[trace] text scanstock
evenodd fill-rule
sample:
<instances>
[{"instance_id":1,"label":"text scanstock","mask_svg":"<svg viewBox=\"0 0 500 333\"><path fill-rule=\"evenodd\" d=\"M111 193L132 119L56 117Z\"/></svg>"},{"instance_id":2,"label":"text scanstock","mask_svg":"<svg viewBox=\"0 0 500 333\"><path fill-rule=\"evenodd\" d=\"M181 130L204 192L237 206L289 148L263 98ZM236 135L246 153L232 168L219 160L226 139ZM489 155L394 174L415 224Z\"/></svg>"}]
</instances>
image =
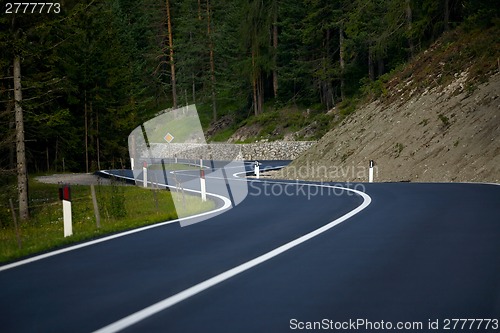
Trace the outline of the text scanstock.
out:
<instances>
[{"instance_id":1,"label":"text scanstock","mask_svg":"<svg viewBox=\"0 0 500 333\"><path fill-rule=\"evenodd\" d=\"M400 322L394 323L390 321L370 321L366 319L350 319L346 321L336 321L329 319L323 319L320 321L300 321L297 319L291 319L289 323L290 329L295 330L389 330L393 329L402 330L422 330L424 326L423 322L415 321L417 322Z\"/></svg>"}]
</instances>

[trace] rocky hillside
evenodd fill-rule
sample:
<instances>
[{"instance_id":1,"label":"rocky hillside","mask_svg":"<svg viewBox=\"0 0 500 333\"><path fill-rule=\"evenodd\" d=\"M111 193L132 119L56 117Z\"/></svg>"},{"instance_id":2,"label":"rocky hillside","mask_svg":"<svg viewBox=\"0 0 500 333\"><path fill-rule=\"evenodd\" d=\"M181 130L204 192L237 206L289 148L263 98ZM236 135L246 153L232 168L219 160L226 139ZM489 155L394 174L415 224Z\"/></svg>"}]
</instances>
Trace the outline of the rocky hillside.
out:
<instances>
[{"instance_id":1,"label":"rocky hillside","mask_svg":"<svg viewBox=\"0 0 500 333\"><path fill-rule=\"evenodd\" d=\"M500 183L500 60L498 27L488 31L460 35L456 32L444 37L401 71L384 82L380 89L380 95L360 107L329 132L314 146L298 158L287 168L274 175L279 178L303 179L329 181L367 181L369 160L374 160L376 164L375 181L462 182L491 182Z\"/></svg>"}]
</instances>

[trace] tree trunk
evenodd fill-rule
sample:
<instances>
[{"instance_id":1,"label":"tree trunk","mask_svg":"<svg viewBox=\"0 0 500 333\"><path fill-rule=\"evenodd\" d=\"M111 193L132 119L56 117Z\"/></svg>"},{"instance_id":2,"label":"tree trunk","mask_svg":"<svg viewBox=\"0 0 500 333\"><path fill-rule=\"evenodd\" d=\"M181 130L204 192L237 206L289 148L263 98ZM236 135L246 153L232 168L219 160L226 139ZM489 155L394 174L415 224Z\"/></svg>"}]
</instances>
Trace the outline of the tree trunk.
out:
<instances>
[{"instance_id":1,"label":"tree trunk","mask_svg":"<svg viewBox=\"0 0 500 333\"><path fill-rule=\"evenodd\" d=\"M344 34L342 24L339 29L339 44L340 66L340 81L341 101L345 100L345 81L344 77L345 69L345 55Z\"/></svg>"},{"instance_id":2,"label":"tree trunk","mask_svg":"<svg viewBox=\"0 0 500 333\"><path fill-rule=\"evenodd\" d=\"M56 140L55 149L54 160L53 162L55 171L58 172L59 169L57 164L59 156L59 151L58 147L59 147L58 141L58 137Z\"/></svg>"},{"instance_id":3,"label":"tree trunk","mask_svg":"<svg viewBox=\"0 0 500 333\"><path fill-rule=\"evenodd\" d=\"M8 135L6 144L8 145L9 149L9 169L13 170L15 167L16 162L15 159L15 150L16 152L15 142L11 134L12 133L14 132L15 122L10 121L13 104L11 100L11 96L9 92L8 97L8 99L6 111L8 116L9 122L9 135Z\"/></svg>"},{"instance_id":4,"label":"tree trunk","mask_svg":"<svg viewBox=\"0 0 500 333\"><path fill-rule=\"evenodd\" d=\"M47 139L46 142L46 160L47 172L51 171L50 170L50 162L49 157L50 159L49 151L49 147Z\"/></svg>"},{"instance_id":5,"label":"tree trunk","mask_svg":"<svg viewBox=\"0 0 500 333\"><path fill-rule=\"evenodd\" d=\"M331 34L331 30L327 28L326 33L326 39L325 46L326 52L323 58L323 76L322 80L323 92L323 101L328 111L334 106L334 101L332 85L330 73L330 62L332 58L331 55L330 48Z\"/></svg>"},{"instance_id":6,"label":"tree trunk","mask_svg":"<svg viewBox=\"0 0 500 333\"><path fill-rule=\"evenodd\" d=\"M27 172L25 148L24 125L22 103L21 69L21 61L20 56L16 55L14 58L14 102L15 112L16 134L17 169L18 183L19 214L22 221L29 218L28 197L28 191Z\"/></svg>"},{"instance_id":7,"label":"tree trunk","mask_svg":"<svg viewBox=\"0 0 500 333\"><path fill-rule=\"evenodd\" d=\"M384 74L385 70L384 60L381 58L379 58L378 61L378 77L382 76Z\"/></svg>"},{"instance_id":8,"label":"tree trunk","mask_svg":"<svg viewBox=\"0 0 500 333\"><path fill-rule=\"evenodd\" d=\"M258 96L257 94L258 102L258 108L259 114L263 112L264 94L264 88L262 76L261 76L259 72L258 81L259 85L258 86Z\"/></svg>"},{"instance_id":9,"label":"tree trunk","mask_svg":"<svg viewBox=\"0 0 500 333\"><path fill-rule=\"evenodd\" d=\"M194 104L196 104L196 88L195 79L195 75L196 74L192 73L192 99Z\"/></svg>"},{"instance_id":10,"label":"tree trunk","mask_svg":"<svg viewBox=\"0 0 500 333\"><path fill-rule=\"evenodd\" d=\"M368 51L368 61L369 79L372 81L374 81L375 77L374 71L374 67L373 54L372 47L370 44Z\"/></svg>"},{"instance_id":11,"label":"tree trunk","mask_svg":"<svg viewBox=\"0 0 500 333\"><path fill-rule=\"evenodd\" d=\"M212 39L211 26L210 1L208 0L206 1L207 9L207 33L209 44L210 67L211 83L212 106L213 114L213 121L215 122L217 119L216 95L216 84L215 71L214 54L213 43Z\"/></svg>"},{"instance_id":12,"label":"tree trunk","mask_svg":"<svg viewBox=\"0 0 500 333\"><path fill-rule=\"evenodd\" d=\"M274 67L272 75L273 75L273 87L274 97L277 98L278 94L278 78L277 65L278 43L278 9L276 5L274 9L273 28L273 63Z\"/></svg>"},{"instance_id":13,"label":"tree trunk","mask_svg":"<svg viewBox=\"0 0 500 333\"><path fill-rule=\"evenodd\" d=\"M447 32L449 29L449 18L450 14L449 9L449 0L444 0L444 27Z\"/></svg>"},{"instance_id":14,"label":"tree trunk","mask_svg":"<svg viewBox=\"0 0 500 333\"><path fill-rule=\"evenodd\" d=\"M96 166L95 159L95 148L94 144L95 142L94 117L92 103L92 98L89 103L89 133L88 131L89 137L89 165L90 171L91 171L95 170Z\"/></svg>"},{"instance_id":15,"label":"tree trunk","mask_svg":"<svg viewBox=\"0 0 500 333\"><path fill-rule=\"evenodd\" d=\"M97 159L97 166L98 170L101 170L100 159L100 142L99 135L100 137L99 130L99 114L97 110L96 115L96 141ZM93 112L92 110L91 108L91 112ZM92 108L92 103L91 106Z\"/></svg>"},{"instance_id":16,"label":"tree trunk","mask_svg":"<svg viewBox=\"0 0 500 333\"><path fill-rule=\"evenodd\" d=\"M253 48L252 49L252 55L251 53L252 59L252 82L253 100L254 114L257 115L259 114L258 100L257 95L258 95L257 90L257 75L255 65L255 54Z\"/></svg>"},{"instance_id":17,"label":"tree trunk","mask_svg":"<svg viewBox=\"0 0 500 333\"><path fill-rule=\"evenodd\" d=\"M171 70L172 97L173 103L173 109L177 108L177 101L176 82L175 67L174 58L174 54L173 37L171 21L170 7L169 0L166 0L167 18L168 37L169 47L169 59Z\"/></svg>"},{"instance_id":18,"label":"tree trunk","mask_svg":"<svg viewBox=\"0 0 500 333\"><path fill-rule=\"evenodd\" d=\"M412 37L412 33L413 25L412 21L413 21L412 15L411 0L406 0L406 11L407 29L408 37L407 35L410 52L410 57L413 58L414 54L414 45Z\"/></svg>"},{"instance_id":19,"label":"tree trunk","mask_svg":"<svg viewBox=\"0 0 500 333\"><path fill-rule=\"evenodd\" d=\"M254 116L259 114L257 100L257 83L255 78L253 78L252 81L252 89L253 95L252 93L253 99Z\"/></svg>"},{"instance_id":20,"label":"tree trunk","mask_svg":"<svg viewBox=\"0 0 500 333\"><path fill-rule=\"evenodd\" d=\"M88 127L88 117L87 98L87 93L85 89L84 94L84 113L85 133L85 153L86 169L86 173L89 173L89 160L88 141L88 132L89 134Z\"/></svg>"}]
</instances>

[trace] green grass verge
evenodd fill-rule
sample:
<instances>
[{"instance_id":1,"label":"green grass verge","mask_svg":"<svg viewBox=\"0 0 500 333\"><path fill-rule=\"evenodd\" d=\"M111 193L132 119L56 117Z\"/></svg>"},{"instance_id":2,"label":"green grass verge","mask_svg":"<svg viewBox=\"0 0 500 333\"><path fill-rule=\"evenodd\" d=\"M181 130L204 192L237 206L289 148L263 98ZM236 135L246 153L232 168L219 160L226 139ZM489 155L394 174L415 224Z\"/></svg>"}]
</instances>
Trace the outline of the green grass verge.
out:
<instances>
[{"instance_id":1,"label":"green grass verge","mask_svg":"<svg viewBox=\"0 0 500 333\"><path fill-rule=\"evenodd\" d=\"M5 200L8 195L14 198L12 191L13 186L2 186L1 206L0 243L0 262L5 262L31 255L52 250L56 248L118 232L177 218L172 196L170 191L145 189L133 186L124 186L120 184L104 185L95 186L101 219L101 226L97 229L92 200L90 186L71 186L72 202L73 236L64 238L63 233L62 202L58 200L58 185L44 184L34 181L30 181L30 212L31 216L28 221L18 222L21 244L19 248L11 210ZM185 199L190 213L195 214L215 208L215 202L208 200L203 203L199 197L186 195Z\"/></svg>"},{"instance_id":2,"label":"green grass verge","mask_svg":"<svg viewBox=\"0 0 500 333\"><path fill-rule=\"evenodd\" d=\"M225 142L233 135L237 128L235 126L231 126L233 127L226 128L216 133L210 138L210 142Z\"/></svg>"},{"instance_id":3,"label":"green grass verge","mask_svg":"<svg viewBox=\"0 0 500 333\"><path fill-rule=\"evenodd\" d=\"M165 171L172 171L191 170L200 170L199 166L184 164L178 164L164 163ZM148 166L148 170L163 170L163 165L161 164L153 164ZM194 162L199 163L199 159L198 161L194 161Z\"/></svg>"}]
</instances>

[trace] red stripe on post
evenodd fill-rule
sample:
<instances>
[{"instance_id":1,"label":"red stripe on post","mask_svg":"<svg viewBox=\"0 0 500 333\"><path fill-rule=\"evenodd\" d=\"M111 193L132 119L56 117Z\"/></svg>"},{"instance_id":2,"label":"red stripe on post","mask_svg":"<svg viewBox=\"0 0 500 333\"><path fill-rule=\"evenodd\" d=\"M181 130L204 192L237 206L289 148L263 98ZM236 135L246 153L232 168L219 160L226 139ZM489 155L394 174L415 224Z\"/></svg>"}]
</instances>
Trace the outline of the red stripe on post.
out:
<instances>
[{"instance_id":1,"label":"red stripe on post","mask_svg":"<svg viewBox=\"0 0 500 333\"><path fill-rule=\"evenodd\" d=\"M63 200L70 201L71 201L71 193L69 185L64 185L63 188Z\"/></svg>"},{"instance_id":2,"label":"red stripe on post","mask_svg":"<svg viewBox=\"0 0 500 333\"><path fill-rule=\"evenodd\" d=\"M205 174L204 170L200 170L200 177L201 179L205 179Z\"/></svg>"}]
</instances>

